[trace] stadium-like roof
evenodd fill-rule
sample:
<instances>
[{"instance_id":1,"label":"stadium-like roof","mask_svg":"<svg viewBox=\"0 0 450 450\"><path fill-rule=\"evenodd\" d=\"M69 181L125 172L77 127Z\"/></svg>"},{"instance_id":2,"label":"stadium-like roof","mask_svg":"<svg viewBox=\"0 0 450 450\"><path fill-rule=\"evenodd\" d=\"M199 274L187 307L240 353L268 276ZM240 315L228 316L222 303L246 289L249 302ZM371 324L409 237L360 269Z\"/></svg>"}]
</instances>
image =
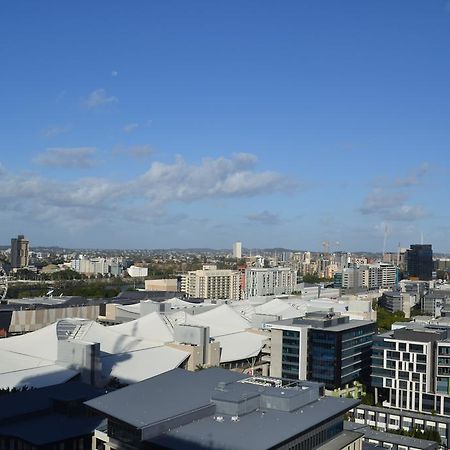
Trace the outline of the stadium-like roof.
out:
<instances>
[{"instance_id":1,"label":"stadium-like roof","mask_svg":"<svg viewBox=\"0 0 450 450\"><path fill-rule=\"evenodd\" d=\"M163 345L161 341L157 342L152 340L133 337L114 331L95 322L81 319L64 319L37 331L20 336L0 340L0 355L2 363L0 367L0 386L7 387L28 386L38 387L50 385L66 381L76 375L76 371L67 369L58 363L58 341L68 339L89 342L100 343L100 356L102 364L102 374L105 380L113 376L124 382L135 382L167 371L177 367L189 356L187 352Z\"/></svg>"}]
</instances>

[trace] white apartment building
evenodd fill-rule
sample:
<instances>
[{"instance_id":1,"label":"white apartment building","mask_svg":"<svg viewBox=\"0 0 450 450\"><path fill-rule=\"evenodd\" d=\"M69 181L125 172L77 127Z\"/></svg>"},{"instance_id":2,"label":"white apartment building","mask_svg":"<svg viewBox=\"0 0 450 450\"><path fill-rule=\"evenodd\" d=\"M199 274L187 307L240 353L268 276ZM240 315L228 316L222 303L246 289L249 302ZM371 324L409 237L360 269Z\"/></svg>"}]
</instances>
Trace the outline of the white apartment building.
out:
<instances>
[{"instance_id":1,"label":"white apartment building","mask_svg":"<svg viewBox=\"0 0 450 450\"><path fill-rule=\"evenodd\" d=\"M450 415L450 329L446 327L441 328L429 326L418 327L411 324L405 324L403 328L399 328L374 337L372 356L372 385L375 389L377 400L383 402L383 406L425 413L445 415Z\"/></svg>"},{"instance_id":2,"label":"white apartment building","mask_svg":"<svg viewBox=\"0 0 450 450\"><path fill-rule=\"evenodd\" d=\"M243 258L242 257L242 242L235 242L233 245L233 257L239 259Z\"/></svg>"},{"instance_id":3,"label":"white apartment building","mask_svg":"<svg viewBox=\"0 0 450 450\"><path fill-rule=\"evenodd\" d=\"M358 267L344 268L342 271L342 288L359 288L374 289L391 287L396 286L398 269L394 266L386 263L378 263L380 264L363 265Z\"/></svg>"},{"instance_id":4,"label":"white apartment building","mask_svg":"<svg viewBox=\"0 0 450 450\"><path fill-rule=\"evenodd\" d=\"M130 277L136 278L139 277L144 277L148 276L148 268L144 267L142 267L131 265L127 270L128 273Z\"/></svg>"},{"instance_id":5,"label":"white apartment building","mask_svg":"<svg viewBox=\"0 0 450 450\"><path fill-rule=\"evenodd\" d=\"M257 296L291 294L295 289L297 282L297 271L287 267L278 267L274 268L248 268L245 272L245 289L244 294L245 298Z\"/></svg>"},{"instance_id":6,"label":"white apartment building","mask_svg":"<svg viewBox=\"0 0 450 450\"><path fill-rule=\"evenodd\" d=\"M202 270L190 271L182 277L181 288L188 296L193 298L214 299L241 299L240 284L240 272L227 269L217 269L217 266L211 265L205 265Z\"/></svg>"}]
</instances>

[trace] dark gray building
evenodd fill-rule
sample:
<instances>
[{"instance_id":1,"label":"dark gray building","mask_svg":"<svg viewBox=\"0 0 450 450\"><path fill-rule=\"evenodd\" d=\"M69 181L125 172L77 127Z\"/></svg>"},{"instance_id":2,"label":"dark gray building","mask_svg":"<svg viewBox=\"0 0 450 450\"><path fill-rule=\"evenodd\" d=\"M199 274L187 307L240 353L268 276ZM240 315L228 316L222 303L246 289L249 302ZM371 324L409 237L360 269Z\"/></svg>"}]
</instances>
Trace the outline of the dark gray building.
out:
<instances>
[{"instance_id":1,"label":"dark gray building","mask_svg":"<svg viewBox=\"0 0 450 450\"><path fill-rule=\"evenodd\" d=\"M99 426L103 419L99 416L93 415L83 403L107 392L79 382L70 382L39 389L13 393L3 393L0 397L0 448L4 450L90 450L94 431Z\"/></svg>"},{"instance_id":2,"label":"dark gray building","mask_svg":"<svg viewBox=\"0 0 450 450\"><path fill-rule=\"evenodd\" d=\"M16 238L11 239L11 256L10 254L12 268L20 268L28 266L29 260L29 241L25 239L24 235L20 235Z\"/></svg>"},{"instance_id":3,"label":"dark gray building","mask_svg":"<svg viewBox=\"0 0 450 450\"><path fill-rule=\"evenodd\" d=\"M320 383L295 382L263 377L253 377L217 368L193 372L176 369L87 402L88 406L107 419L107 425L96 429L94 447L113 449L125 448L160 449L224 449L245 450L284 449L313 450L361 448L362 433L342 429L345 414L360 403L356 400L322 396L323 387Z\"/></svg>"},{"instance_id":4,"label":"dark gray building","mask_svg":"<svg viewBox=\"0 0 450 450\"><path fill-rule=\"evenodd\" d=\"M412 244L407 252L407 269L409 278L426 281L432 280L433 264L433 259L432 244Z\"/></svg>"}]
</instances>

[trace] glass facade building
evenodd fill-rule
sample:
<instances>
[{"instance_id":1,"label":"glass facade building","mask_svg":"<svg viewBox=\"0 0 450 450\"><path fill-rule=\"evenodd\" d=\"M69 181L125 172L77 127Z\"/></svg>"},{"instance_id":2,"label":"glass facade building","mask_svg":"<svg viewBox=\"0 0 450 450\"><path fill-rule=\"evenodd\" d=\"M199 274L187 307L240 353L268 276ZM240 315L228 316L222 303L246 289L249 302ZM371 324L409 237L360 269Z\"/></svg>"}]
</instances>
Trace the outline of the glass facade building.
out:
<instances>
[{"instance_id":1,"label":"glass facade building","mask_svg":"<svg viewBox=\"0 0 450 450\"><path fill-rule=\"evenodd\" d=\"M409 246L411 247L407 252L407 269L409 278L414 278L420 280L428 281L432 279L433 265L433 258L432 245L428 244L417 244Z\"/></svg>"},{"instance_id":2,"label":"glass facade building","mask_svg":"<svg viewBox=\"0 0 450 450\"><path fill-rule=\"evenodd\" d=\"M347 316L312 313L303 318L282 320L272 324L272 352L271 356L273 369L271 375L289 379L304 379L324 383L327 389L342 388L356 380L366 383L370 380L372 338L375 332L375 322L356 320L350 321ZM281 369L275 374L277 366ZM282 355L277 355L280 349Z\"/></svg>"}]
</instances>

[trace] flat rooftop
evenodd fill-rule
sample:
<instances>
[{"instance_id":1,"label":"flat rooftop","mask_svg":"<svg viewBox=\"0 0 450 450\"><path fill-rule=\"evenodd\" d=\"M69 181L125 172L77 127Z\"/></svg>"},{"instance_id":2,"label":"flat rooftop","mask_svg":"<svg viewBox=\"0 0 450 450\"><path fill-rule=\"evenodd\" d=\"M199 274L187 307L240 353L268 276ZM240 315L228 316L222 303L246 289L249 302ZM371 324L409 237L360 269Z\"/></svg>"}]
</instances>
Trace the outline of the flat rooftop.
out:
<instances>
[{"instance_id":1,"label":"flat rooftop","mask_svg":"<svg viewBox=\"0 0 450 450\"><path fill-rule=\"evenodd\" d=\"M255 378L218 368L213 368L195 372L177 369L86 402L88 406L111 419L127 423L138 429L150 429L155 426L155 433L146 439L147 443L158 446L181 449L204 448L226 448L255 450L268 449L343 414L350 409L356 407L359 401L345 398L320 397L321 384L296 382L277 385L273 379L265 378L270 382L264 383L262 378Z\"/></svg>"},{"instance_id":2,"label":"flat rooftop","mask_svg":"<svg viewBox=\"0 0 450 450\"><path fill-rule=\"evenodd\" d=\"M320 326L320 320L311 320L307 318L303 319L304 318L289 318L281 320L269 323L276 328L276 326L303 327L307 327L318 328L322 329L336 332L350 330L362 326L363 326L375 323L373 321L365 320L350 320L345 323L327 326Z\"/></svg>"}]
</instances>

